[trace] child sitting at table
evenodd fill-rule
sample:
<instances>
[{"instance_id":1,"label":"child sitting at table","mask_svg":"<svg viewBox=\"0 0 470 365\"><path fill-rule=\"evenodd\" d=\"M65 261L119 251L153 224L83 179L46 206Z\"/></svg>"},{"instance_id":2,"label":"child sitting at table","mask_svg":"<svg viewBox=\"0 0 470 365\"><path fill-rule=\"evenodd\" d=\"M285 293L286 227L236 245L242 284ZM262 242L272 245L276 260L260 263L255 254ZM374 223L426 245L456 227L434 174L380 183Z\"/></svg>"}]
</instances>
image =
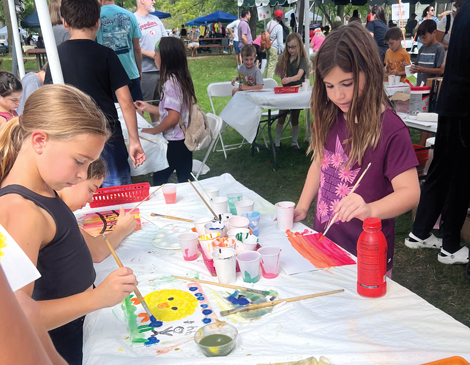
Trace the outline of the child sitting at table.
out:
<instances>
[{"instance_id":1,"label":"child sitting at table","mask_svg":"<svg viewBox=\"0 0 470 365\"><path fill-rule=\"evenodd\" d=\"M19 106L22 93L22 85L20 81L14 75L10 73L5 71L1 71L0 74L0 127L10 120L18 115L15 109Z\"/></svg>"},{"instance_id":2,"label":"child sitting at table","mask_svg":"<svg viewBox=\"0 0 470 365\"><path fill-rule=\"evenodd\" d=\"M279 59L276 69L279 69L281 80L283 86L301 86L306 79L309 80L308 65L308 60L304 46L300 34L296 33L292 33L287 37L286 46ZM276 151L281 151L282 147L280 142L285 121L288 113L291 112L291 122L292 126L291 131L292 136L291 147L294 150L299 151L300 149L298 142L299 128L299 121L300 109L295 109L293 110L279 110L279 114L280 116L276 128L275 145Z\"/></svg>"},{"instance_id":3,"label":"child sitting at table","mask_svg":"<svg viewBox=\"0 0 470 365\"><path fill-rule=\"evenodd\" d=\"M232 97L237 91L241 90L243 91L250 90L258 90L263 88L264 82L261 72L259 68L255 66L255 61L257 53L256 48L252 45L245 45L241 50L242 64L238 70L238 76L232 80L232 87L238 80L239 84L239 87L232 90Z\"/></svg>"},{"instance_id":4,"label":"child sitting at table","mask_svg":"<svg viewBox=\"0 0 470 365\"><path fill-rule=\"evenodd\" d=\"M385 34L384 39L384 43L388 44L389 48L386 52L384 61L385 67L385 72L386 76L389 75L401 76L401 82L404 82L406 77L405 66L411 64L410 56L406 50L402 46L401 42L403 38L403 34L401 29L397 27L393 27L388 30Z\"/></svg>"},{"instance_id":5,"label":"child sitting at table","mask_svg":"<svg viewBox=\"0 0 470 365\"><path fill-rule=\"evenodd\" d=\"M73 212L84 207L87 203L91 203L93 195L101 185L106 175L106 167L103 160L99 159L89 165L87 173L87 179L80 182L72 187L66 188L58 192L59 196ZM115 250L127 236L133 232L136 226L136 221L133 214L126 213L121 206L116 226L107 236L108 240ZM104 260L111 253L105 241L101 236L93 237L82 229L81 232L90 251L93 262L98 263Z\"/></svg>"},{"instance_id":6,"label":"child sitting at table","mask_svg":"<svg viewBox=\"0 0 470 365\"><path fill-rule=\"evenodd\" d=\"M362 221L370 216L382 219L382 229L388 244L387 269L391 276L395 240L393 218L408 211L418 204L420 190L416 167L417 163L408 128L395 113L383 88L383 66L374 41L367 31L360 24L352 23L335 31L328 36L318 52L316 60L315 80L310 105L313 113L312 136L309 152L313 152L313 158L300 199L294 212L294 222L306 219L310 204L317 198L314 229L320 232L324 231L337 212L339 216L328 232L328 238L352 254L357 255L356 245L362 230ZM369 163L369 168L354 193L349 193Z\"/></svg>"}]
</instances>

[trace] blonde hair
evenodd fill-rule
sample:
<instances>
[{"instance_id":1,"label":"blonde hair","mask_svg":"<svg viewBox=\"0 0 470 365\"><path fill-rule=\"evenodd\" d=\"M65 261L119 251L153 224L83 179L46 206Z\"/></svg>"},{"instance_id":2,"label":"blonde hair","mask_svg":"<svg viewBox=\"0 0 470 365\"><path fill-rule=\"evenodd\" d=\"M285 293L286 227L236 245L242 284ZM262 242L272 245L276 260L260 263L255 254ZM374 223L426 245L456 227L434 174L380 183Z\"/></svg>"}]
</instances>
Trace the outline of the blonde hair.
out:
<instances>
[{"instance_id":1,"label":"blonde hair","mask_svg":"<svg viewBox=\"0 0 470 365\"><path fill-rule=\"evenodd\" d=\"M87 173L87 180L93 179L98 180L103 179L106 177L107 173L107 169L106 162L100 158L91 163L88 168Z\"/></svg>"},{"instance_id":2,"label":"blonde hair","mask_svg":"<svg viewBox=\"0 0 470 365\"><path fill-rule=\"evenodd\" d=\"M383 65L380 59L374 40L361 24L352 23L347 26L342 26L328 35L316 55L315 70L315 80L310 101L310 105L313 115L313 120L311 124L312 136L310 145L307 153L317 153L322 159L324 146L329 131L338 119L338 114L342 112L335 104L328 99L324 78L337 66L344 72L353 74L354 86L353 96L346 117L346 122L348 137L343 143L348 147L349 158L346 166L352 166L356 161L361 165L363 156L369 147L375 149L380 139L382 127L381 115L383 104L392 109L391 104L383 89ZM363 73L365 80L365 88L359 96L359 73Z\"/></svg>"},{"instance_id":3,"label":"blonde hair","mask_svg":"<svg viewBox=\"0 0 470 365\"><path fill-rule=\"evenodd\" d=\"M36 130L43 130L53 140L67 141L78 135L87 134L98 135L107 138L111 135L107 128L107 121L104 115L91 98L81 91L71 86L63 85L46 85L32 93L26 101L23 115L12 119L0 129L0 184L10 171L25 140Z\"/></svg>"},{"instance_id":4,"label":"blonde hair","mask_svg":"<svg viewBox=\"0 0 470 365\"><path fill-rule=\"evenodd\" d=\"M63 24L61 14L60 12L61 0L51 0L48 7L50 16L51 22L53 26L57 25L61 25Z\"/></svg>"},{"instance_id":5,"label":"blonde hair","mask_svg":"<svg viewBox=\"0 0 470 365\"><path fill-rule=\"evenodd\" d=\"M302 39L299 33L292 33L288 35L286 41L286 45L280 57L278 62L281 73L281 78L286 76L288 64L289 63L290 53L289 55L287 44L292 41L295 41L298 51L297 57L296 68L300 67L300 59L304 58L308 60L305 49L303 44ZM308 69L306 73L306 78L308 78Z\"/></svg>"}]
</instances>

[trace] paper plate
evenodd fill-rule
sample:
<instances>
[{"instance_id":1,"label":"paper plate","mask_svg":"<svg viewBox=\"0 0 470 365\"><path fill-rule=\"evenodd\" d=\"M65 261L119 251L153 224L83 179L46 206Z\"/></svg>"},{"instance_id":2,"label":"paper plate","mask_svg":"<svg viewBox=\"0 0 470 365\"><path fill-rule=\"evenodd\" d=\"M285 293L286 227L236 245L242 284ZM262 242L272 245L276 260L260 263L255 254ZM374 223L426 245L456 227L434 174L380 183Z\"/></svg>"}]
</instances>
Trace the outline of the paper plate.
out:
<instances>
[{"instance_id":1,"label":"paper plate","mask_svg":"<svg viewBox=\"0 0 470 365\"><path fill-rule=\"evenodd\" d=\"M158 248L162 249L173 250L178 250L181 248L178 239L178 235L186 232L190 232L189 228L179 225L175 224L171 224L160 229L154 237L152 241L153 245Z\"/></svg>"}]
</instances>

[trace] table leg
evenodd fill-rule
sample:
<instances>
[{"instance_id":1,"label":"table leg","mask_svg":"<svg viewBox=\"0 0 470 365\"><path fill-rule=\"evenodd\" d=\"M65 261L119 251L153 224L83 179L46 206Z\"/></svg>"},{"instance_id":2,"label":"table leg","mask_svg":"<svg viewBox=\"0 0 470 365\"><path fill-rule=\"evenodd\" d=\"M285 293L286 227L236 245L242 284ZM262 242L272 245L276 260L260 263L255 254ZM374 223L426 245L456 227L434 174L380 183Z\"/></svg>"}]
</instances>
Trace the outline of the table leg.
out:
<instances>
[{"instance_id":1,"label":"table leg","mask_svg":"<svg viewBox=\"0 0 470 365\"><path fill-rule=\"evenodd\" d=\"M41 68L40 54L36 54L36 58L38 69L39 72Z\"/></svg>"},{"instance_id":2,"label":"table leg","mask_svg":"<svg viewBox=\"0 0 470 365\"><path fill-rule=\"evenodd\" d=\"M273 157L273 168L276 172L278 170L277 159L275 144L272 137L271 127L274 122L274 120L271 120L271 109L269 109L268 112L268 134L271 146Z\"/></svg>"}]
</instances>

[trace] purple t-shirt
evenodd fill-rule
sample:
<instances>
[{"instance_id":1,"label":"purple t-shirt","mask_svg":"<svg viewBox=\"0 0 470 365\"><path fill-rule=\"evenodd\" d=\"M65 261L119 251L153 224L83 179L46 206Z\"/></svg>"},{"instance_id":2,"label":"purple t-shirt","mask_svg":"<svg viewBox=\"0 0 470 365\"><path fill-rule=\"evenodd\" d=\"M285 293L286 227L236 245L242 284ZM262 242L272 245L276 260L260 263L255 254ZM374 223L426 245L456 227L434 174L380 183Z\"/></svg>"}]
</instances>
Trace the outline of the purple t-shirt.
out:
<instances>
[{"instance_id":1,"label":"purple t-shirt","mask_svg":"<svg viewBox=\"0 0 470 365\"><path fill-rule=\"evenodd\" d=\"M189 116L189 109L183 104L183 96L181 88L178 82L173 78L167 81L166 81L163 87L163 97L159 105L160 114L162 122L168 115L168 109L176 111L180 113L180 118L185 126L186 127L188 126ZM178 122L173 128L172 128L162 133L167 141L171 141L184 140L184 134Z\"/></svg>"},{"instance_id":2,"label":"purple t-shirt","mask_svg":"<svg viewBox=\"0 0 470 365\"><path fill-rule=\"evenodd\" d=\"M239 38L239 47L242 48L245 44L243 41L242 35L246 35L247 40L249 45L250 44L254 43L253 42L250 28L248 22L243 17L240 21L238 28Z\"/></svg>"},{"instance_id":3,"label":"purple t-shirt","mask_svg":"<svg viewBox=\"0 0 470 365\"><path fill-rule=\"evenodd\" d=\"M354 192L361 196L367 204L379 200L393 192L392 179L411 168L419 165L411 142L409 131L401 119L392 110L388 109L382 115L382 133L376 149L367 148L360 167L356 161L348 170L345 166L348 160L349 144L344 152L343 142L348 138L346 123L342 113L327 135L324 151L324 156L321 162L320 187L318 193L314 229L320 232L324 231L334 215L333 210L336 204L348 194L366 167L371 163L370 168ZM357 255L357 241L362 231L362 221L354 217L349 223L337 220L328 231L329 238L352 254ZM391 269L393 265L392 259L395 245L394 232L394 219L387 219L382 221L382 231L386 237L388 246L387 265L387 270Z\"/></svg>"}]
</instances>

